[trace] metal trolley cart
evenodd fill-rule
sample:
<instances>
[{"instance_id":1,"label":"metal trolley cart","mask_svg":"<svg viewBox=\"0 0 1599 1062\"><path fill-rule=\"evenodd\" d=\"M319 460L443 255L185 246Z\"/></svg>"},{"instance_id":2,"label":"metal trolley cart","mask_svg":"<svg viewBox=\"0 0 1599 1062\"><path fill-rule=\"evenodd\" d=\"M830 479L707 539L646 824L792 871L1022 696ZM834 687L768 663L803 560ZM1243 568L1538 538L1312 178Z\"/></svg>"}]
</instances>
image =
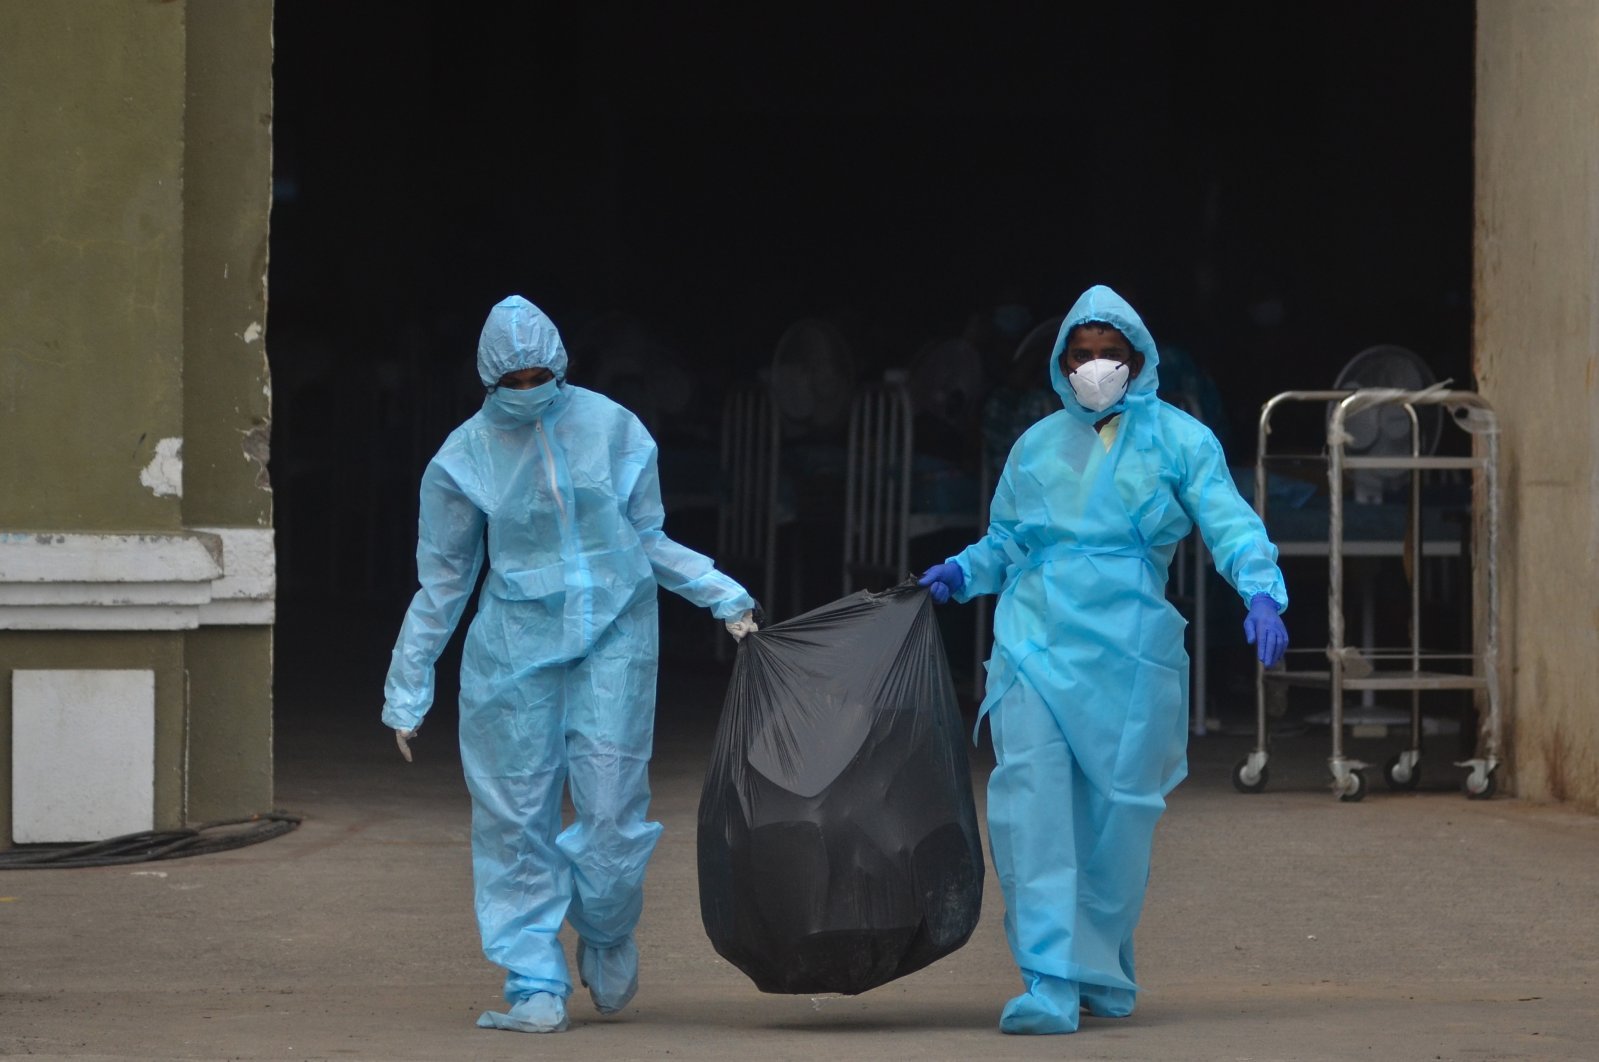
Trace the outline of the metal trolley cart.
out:
<instances>
[{"instance_id":1,"label":"metal trolley cart","mask_svg":"<svg viewBox=\"0 0 1599 1062\"><path fill-rule=\"evenodd\" d=\"M1420 695L1424 691L1469 690L1487 703L1478 731L1475 757L1455 764L1467 770L1462 787L1469 798L1484 799L1494 794L1501 739L1501 696L1498 669L1499 588L1496 558L1499 528L1498 423L1492 408L1476 393L1443 389L1442 385L1417 391L1363 389L1282 392L1265 403L1260 414L1254 494L1257 513L1267 519L1267 461L1285 456L1268 454L1272 415L1288 402L1328 403L1326 457L1329 489L1329 520L1327 537L1329 642L1325 650L1326 670L1256 668L1257 734L1255 749L1233 769L1233 784L1240 792L1259 793L1267 783L1268 745L1267 683L1329 689L1332 789L1341 801L1359 801L1367 793L1366 763L1346 756L1344 746L1345 691L1411 691L1410 747L1388 761L1383 773L1391 789L1413 788L1419 779L1422 729ZM1346 549L1344 518L1345 473L1363 470L1408 470L1411 488L1402 548L1411 559L1409 647L1360 653L1346 645L1343 590ZM1472 476L1471 584L1477 603L1473 653L1428 653L1421 648L1422 472L1437 470L1468 470ZM1351 439L1345 424L1359 411L1400 406L1409 417L1409 455L1355 456L1346 452ZM1446 418L1471 435L1471 456L1423 456L1417 406L1441 406L1450 413Z\"/></svg>"}]
</instances>

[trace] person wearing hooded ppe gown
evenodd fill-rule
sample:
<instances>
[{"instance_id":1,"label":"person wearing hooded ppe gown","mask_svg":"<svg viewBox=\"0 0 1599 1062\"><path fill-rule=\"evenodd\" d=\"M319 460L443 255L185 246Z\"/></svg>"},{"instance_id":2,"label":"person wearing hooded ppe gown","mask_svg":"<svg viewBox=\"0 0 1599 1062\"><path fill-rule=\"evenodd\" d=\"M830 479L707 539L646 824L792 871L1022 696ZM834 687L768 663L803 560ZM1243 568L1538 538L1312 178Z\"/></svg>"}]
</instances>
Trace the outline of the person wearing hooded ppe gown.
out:
<instances>
[{"instance_id":1,"label":"person wearing hooded ppe gown","mask_svg":"<svg viewBox=\"0 0 1599 1062\"><path fill-rule=\"evenodd\" d=\"M1154 829L1168 794L1186 775L1188 660L1184 647L1184 620L1164 596L1169 563L1180 540L1196 525L1222 574L1249 607L1245 630L1263 664L1274 665L1288 642L1279 614L1289 603L1276 552L1256 514L1237 493L1216 438L1200 422L1158 398L1158 348L1135 310L1107 286L1085 291L1065 317L1051 357L1050 378L1065 407L1033 425L1014 445L995 490L985 537L922 576L937 600L999 594L981 719L987 717L997 757L987 796L990 843L1006 906L1005 931L1025 989L1002 1010L1000 1029L1015 1033L1065 1033L1077 1029L1080 1007L1109 1018L1131 1013L1137 992L1133 944L1147 883Z\"/></svg>"},{"instance_id":2,"label":"person wearing hooded ppe gown","mask_svg":"<svg viewBox=\"0 0 1599 1062\"><path fill-rule=\"evenodd\" d=\"M382 716L405 754L434 697L434 665L461 616L485 560L488 567L462 657L459 712L460 753L472 804L472 845L476 910L486 956L506 970L507 1013L485 1012L480 1026L539 1032L564 1030L571 982L558 932L567 920L577 932L580 975L600 1012L619 1011L636 991L638 957L632 933L640 916L645 869L662 827L646 819L658 652L657 585L711 610L737 638L754 629L751 596L704 557L665 536L654 440L635 416L603 395L565 383L566 353L554 324L530 301L513 295L491 309L478 346L478 375L489 393L482 409L451 433L422 475L417 560L419 582L393 651ZM576 821L562 829L562 787L569 787Z\"/></svg>"}]
</instances>

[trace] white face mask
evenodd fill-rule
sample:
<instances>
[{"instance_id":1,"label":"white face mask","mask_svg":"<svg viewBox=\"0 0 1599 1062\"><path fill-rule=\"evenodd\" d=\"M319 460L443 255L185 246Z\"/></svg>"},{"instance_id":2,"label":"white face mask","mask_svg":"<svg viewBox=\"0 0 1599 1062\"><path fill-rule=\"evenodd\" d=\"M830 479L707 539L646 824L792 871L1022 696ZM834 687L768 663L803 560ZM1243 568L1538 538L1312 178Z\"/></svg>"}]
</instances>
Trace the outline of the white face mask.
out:
<instances>
[{"instance_id":1,"label":"white face mask","mask_svg":"<svg viewBox=\"0 0 1599 1062\"><path fill-rule=\"evenodd\" d=\"M1104 411L1117 403L1126 395L1131 371L1127 365L1107 358L1101 358L1090 361L1068 375L1067 379L1079 404L1094 412Z\"/></svg>"},{"instance_id":2,"label":"white face mask","mask_svg":"<svg viewBox=\"0 0 1599 1062\"><path fill-rule=\"evenodd\" d=\"M548 406L559 395L559 381L553 379L531 389L516 389L503 386L497 387L488 397L488 403L516 423L530 423L540 417Z\"/></svg>"}]
</instances>

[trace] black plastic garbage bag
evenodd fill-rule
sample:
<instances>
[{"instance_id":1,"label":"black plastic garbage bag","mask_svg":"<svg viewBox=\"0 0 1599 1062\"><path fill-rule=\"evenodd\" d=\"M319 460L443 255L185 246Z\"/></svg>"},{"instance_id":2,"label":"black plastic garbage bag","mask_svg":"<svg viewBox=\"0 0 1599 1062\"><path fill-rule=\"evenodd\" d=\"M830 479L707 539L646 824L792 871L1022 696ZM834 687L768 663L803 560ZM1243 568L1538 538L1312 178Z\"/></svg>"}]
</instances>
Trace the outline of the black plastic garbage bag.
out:
<instances>
[{"instance_id":1,"label":"black plastic garbage bag","mask_svg":"<svg viewBox=\"0 0 1599 1062\"><path fill-rule=\"evenodd\" d=\"M919 969L963 946L977 923L981 902L983 861L965 749L965 733L929 596L911 582L879 594L860 592L745 638L740 646L699 808L698 859L702 920L715 949L764 991L780 993L860 993Z\"/></svg>"}]
</instances>

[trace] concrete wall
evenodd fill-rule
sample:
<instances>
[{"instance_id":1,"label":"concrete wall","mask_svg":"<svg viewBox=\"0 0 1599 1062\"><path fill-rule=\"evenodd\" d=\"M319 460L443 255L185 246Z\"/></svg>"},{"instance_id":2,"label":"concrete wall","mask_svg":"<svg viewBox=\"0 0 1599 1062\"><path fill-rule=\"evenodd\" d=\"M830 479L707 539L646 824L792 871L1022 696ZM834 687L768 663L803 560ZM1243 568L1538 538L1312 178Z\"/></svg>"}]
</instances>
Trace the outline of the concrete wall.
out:
<instances>
[{"instance_id":1,"label":"concrete wall","mask_svg":"<svg viewBox=\"0 0 1599 1062\"><path fill-rule=\"evenodd\" d=\"M1511 710L1509 779L1520 796L1570 802L1599 811L1599 578L1599 386L1599 5L1589 0L1479 0L1477 41L1476 254L1474 353L1480 388L1502 415L1505 480L1505 672Z\"/></svg>"},{"instance_id":2,"label":"concrete wall","mask_svg":"<svg viewBox=\"0 0 1599 1062\"><path fill-rule=\"evenodd\" d=\"M159 826L241 815L271 808L271 495L266 477L271 391L265 358L267 232L271 169L271 1L149 3L118 0L0 0L0 245L0 542L10 551L0 573L0 661L0 847L10 841L10 675L15 668L145 668L157 671L156 815ZM250 610L114 609L128 595L107 590L103 608L55 608L63 629L45 630L32 606L93 602L91 576L40 575L62 565L29 559L65 534L103 533L106 558L143 558L153 532L189 534L195 529L242 529L257 555ZM192 589L156 579L138 592L192 597ZM220 566L233 575L232 545Z\"/></svg>"}]
</instances>

